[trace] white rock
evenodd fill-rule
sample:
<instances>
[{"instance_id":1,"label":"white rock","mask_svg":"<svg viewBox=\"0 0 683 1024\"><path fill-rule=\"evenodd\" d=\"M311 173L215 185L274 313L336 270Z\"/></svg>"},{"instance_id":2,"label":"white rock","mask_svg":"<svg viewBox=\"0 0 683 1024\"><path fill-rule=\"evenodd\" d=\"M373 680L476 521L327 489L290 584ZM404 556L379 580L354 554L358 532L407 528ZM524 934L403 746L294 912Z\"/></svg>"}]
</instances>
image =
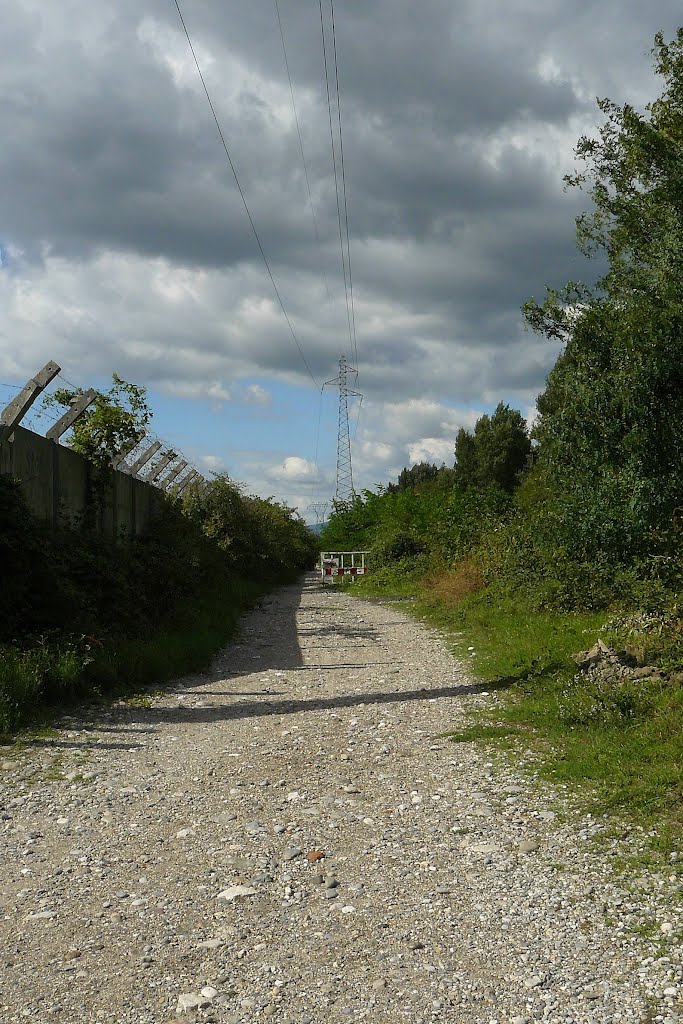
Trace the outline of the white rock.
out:
<instances>
[{"instance_id":1,"label":"white rock","mask_svg":"<svg viewBox=\"0 0 683 1024\"><path fill-rule=\"evenodd\" d=\"M539 843L535 840L524 840L518 844L518 849L520 853L528 853L536 851L539 847Z\"/></svg>"},{"instance_id":2,"label":"white rock","mask_svg":"<svg viewBox=\"0 0 683 1024\"><path fill-rule=\"evenodd\" d=\"M234 885L224 890L217 895L217 899L223 899L229 902L232 902L241 898L256 895L257 891L255 888L243 885Z\"/></svg>"},{"instance_id":3,"label":"white rock","mask_svg":"<svg viewBox=\"0 0 683 1024\"><path fill-rule=\"evenodd\" d=\"M176 1009L176 1014L184 1014L192 1012L199 1009L201 1006L203 1001L197 994L191 993L187 993L179 995Z\"/></svg>"},{"instance_id":4,"label":"white rock","mask_svg":"<svg viewBox=\"0 0 683 1024\"><path fill-rule=\"evenodd\" d=\"M219 993L217 989L211 986L205 986L200 990L200 994L207 999L211 1001L217 997Z\"/></svg>"},{"instance_id":5,"label":"white rock","mask_svg":"<svg viewBox=\"0 0 683 1024\"><path fill-rule=\"evenodd\" d=\"M490 854L499 852L499 847L495 844L479 843L470 845L469 848L471 852L482 854Z\"/></svg>"}]
</instances>

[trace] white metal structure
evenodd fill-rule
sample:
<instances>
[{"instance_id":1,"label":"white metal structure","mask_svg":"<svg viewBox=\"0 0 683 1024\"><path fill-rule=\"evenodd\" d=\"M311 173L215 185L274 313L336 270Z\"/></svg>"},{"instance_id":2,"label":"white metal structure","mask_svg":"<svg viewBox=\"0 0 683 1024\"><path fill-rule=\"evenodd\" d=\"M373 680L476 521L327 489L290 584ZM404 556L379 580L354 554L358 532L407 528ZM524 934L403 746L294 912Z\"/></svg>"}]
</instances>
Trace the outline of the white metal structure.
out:
<instances>
[{"instance_id":1,"label":"white metal structure","mask_svg":"<svg viewBox=\"0 0 683 1024\"><path fill-rule=\"evenodd\" d=\"M366 575L368 570L365 561L365 557L370 551L330 551L321 553L320 560L321 583L335 583L341 576L357 576Z\"/></svg>"}]
</instances>

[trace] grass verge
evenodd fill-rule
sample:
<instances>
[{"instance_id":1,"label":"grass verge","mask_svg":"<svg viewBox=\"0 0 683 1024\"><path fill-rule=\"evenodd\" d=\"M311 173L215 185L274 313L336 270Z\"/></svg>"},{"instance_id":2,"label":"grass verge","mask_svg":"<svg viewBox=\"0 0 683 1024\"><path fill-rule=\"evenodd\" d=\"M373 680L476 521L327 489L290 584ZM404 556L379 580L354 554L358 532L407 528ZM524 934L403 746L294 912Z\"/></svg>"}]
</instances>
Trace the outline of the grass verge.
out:
<instances>
[{"instance_id":1,"label":"grass verge","mask_svg":"<svg viewBox=\"0 0 683 1024\"><path fill-rule=\"evenodd\" d=\"M0 741L7 742L19 728L47 724L68 707L80 702L96 702L107 698L128 696L207 666L213 655L233 636L241 613L256 604L269 588L234 576L207 592L168 627L151 636L100 643L88 637L47 636L21 648L9 645L0 645Z\"/></svg>"},{"instance_id":2,"label":"grass verge","mask_svg":"<svg viewBox=\"0 0 683 1024\"><path fill-rule=\"evenodd\" d=\"M454 653L478 678L497 690L500 698L492 710L472 716L471 723L450 737L456 741L485 742L508 746L520 741L536 750L535 771L563 785L595 813L618 813L652 833L652 846L664 855L683 850L683 686L673 678L637 679L617 685L579 675L570 654L590 648L600 634L611 646L647 647L649 664L660 664L669 671L683 664L683 646L679 619L674 615L671 625L639 638L620 624L605 632L608 612L567 613L531 610L523 601L497 596L494 590L463 586L461 572L455 580L400 576L394 585L386 568L380 576L355 582L351 592L359 596L415 596L416 600L405 609L446 632Z\"/></svg>"}]
</instances>

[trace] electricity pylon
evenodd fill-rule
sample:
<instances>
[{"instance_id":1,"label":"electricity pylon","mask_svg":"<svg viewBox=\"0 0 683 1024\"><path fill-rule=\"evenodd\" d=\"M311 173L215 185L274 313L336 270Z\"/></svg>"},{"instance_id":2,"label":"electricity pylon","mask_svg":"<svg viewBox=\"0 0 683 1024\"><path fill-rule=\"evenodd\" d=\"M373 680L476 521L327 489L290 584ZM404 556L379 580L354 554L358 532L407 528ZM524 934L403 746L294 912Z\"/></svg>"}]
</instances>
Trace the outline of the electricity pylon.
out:
<instances>
[{"instance_id":1,"label":"electricity pylon","mask_svg":"<svg viewBox=\"0 0 683 1024\"><path fill-rule=\"evenodd\" d=\"M352 464L348 409L348 397L362 397L359 393L348 388L347 381L347 375L349 371L357 374L357 370L347 364L346 358L343 354L339 361L339 373L338 377L326 382L323 386L338 384L339 388L339 406L335 503L340 504L347 504L352 502L355 495L353 480Z\"/></svg>"},{"instance_id":2,"label":"electricity pylon","mask_svg":"<svg viewBox=\"0 0 683 1024\"><path fill-rule=\"evenodd\" d=\"M319 502L313 502L309 504L308 509L314 513L316 517L316 524L319 525L325 522L325 516L329 506L329 502L325 501L321 501Z\"/></svg>"}]
</instances>

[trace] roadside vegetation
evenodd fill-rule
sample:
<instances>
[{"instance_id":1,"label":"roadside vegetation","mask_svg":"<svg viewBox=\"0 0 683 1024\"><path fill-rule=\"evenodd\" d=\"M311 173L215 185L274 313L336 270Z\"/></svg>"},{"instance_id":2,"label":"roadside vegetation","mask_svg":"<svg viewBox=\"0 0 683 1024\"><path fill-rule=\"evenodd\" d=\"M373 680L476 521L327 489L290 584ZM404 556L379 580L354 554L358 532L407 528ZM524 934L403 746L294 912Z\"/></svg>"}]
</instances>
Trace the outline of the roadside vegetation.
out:
<instances>
[{"instance_id":1,"label":"roadside vegetation","mask_svg":"<svg viewBox=\"0 0 683 1024\"><path fill-rule=\"evenodd\" d=\"M591 210L577 220L579 246L586 255L597 255L607 270L592 288L572 281L523 306L528 326L562 348L537 403L538 417L530 434L521 415L504 403L454 440L454 467L419 464L403 471L397 482L363 493L349 506L336 508L321 539L325 549L370 548L372 575L353 584L357 593L414 596L412 610L449 631L456 652L480 678L506 695L492 718L478 722L462 738L513 742L518 734L537 745L541 766L556 779L591 794L598 808L617 808L656 832L664 849L680 850L683 835L683 327L683 28L671 43L656 35L653 65L662 82L662 95L642 112L604 100L599 103L605 121L596 139L579 139L577 155L584 168L566 181L587 191ZM591 648L600 638L606 649L588 669L580 670L571 655Z\"/></svg>"},{"instance_id":2,"label":"roadside vegetation","mask_svg":"<svg viewBox=\"0 0 683 1024\"><path fill-rule=\"evenodd\" d=\"M72 438L71 445L98 466L90 511L78 528L54 531L33 518L15 481L0 475L0 723L0 735L6 735L72 703L153 686L207 665L213 655L230 637L241 613L273 586L291 580L314 563L317 540L291 508L246 494L226 476L217 476L202 493L191 485L183 500L160 496L160 511L145 535L116 545L100 537L95 527L112 455L126 441L132 441L150 418L143 390L116 379L111 393L101 396ZM65 392L60 399L66 405L74 395Z\"/></svg>"}]
</instances>

